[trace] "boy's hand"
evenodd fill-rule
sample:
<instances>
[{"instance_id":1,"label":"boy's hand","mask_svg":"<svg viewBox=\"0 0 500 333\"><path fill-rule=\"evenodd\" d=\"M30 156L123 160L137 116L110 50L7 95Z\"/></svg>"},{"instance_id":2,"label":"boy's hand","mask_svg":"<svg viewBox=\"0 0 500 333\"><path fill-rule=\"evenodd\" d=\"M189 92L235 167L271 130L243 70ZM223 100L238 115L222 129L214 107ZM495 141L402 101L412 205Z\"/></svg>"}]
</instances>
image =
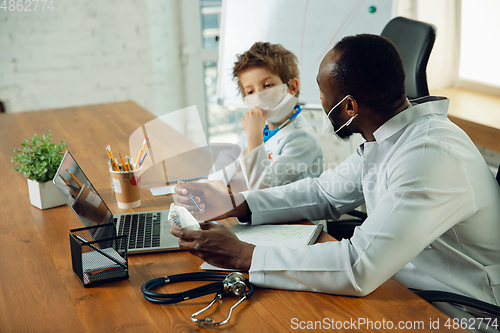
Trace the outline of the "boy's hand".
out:
<instances>
[{"instance_id":1,"label":"boy's hand","mask_svg":"<svg viewBox=\"0 0 500 333\"><path fill-rule=\"evenodd\" d=\"M249 110L242 118L242 125L246 133L248 142L248 154L263 143L263 131L266 123L266 119L263 112L260 108L256 107Z\"/></svg>"}]
</instances>

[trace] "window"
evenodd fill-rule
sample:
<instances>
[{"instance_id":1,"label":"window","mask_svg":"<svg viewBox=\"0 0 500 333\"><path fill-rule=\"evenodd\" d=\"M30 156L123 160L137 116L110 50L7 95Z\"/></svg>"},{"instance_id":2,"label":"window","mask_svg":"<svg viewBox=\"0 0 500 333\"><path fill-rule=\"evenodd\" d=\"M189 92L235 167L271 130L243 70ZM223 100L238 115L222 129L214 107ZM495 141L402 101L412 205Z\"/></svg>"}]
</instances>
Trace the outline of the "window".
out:
<instances>
[{"instance_id":1,"label":"window","mask_svg":"<svg viewBox=\"0 0 500 333\"><path fill-rule=\"evenodd\" d=\"M202 25L202 43L204 48L218 48L218 41L220 21L221 9L221 0L200 0L201 21Z\"/></svg>"},{"instance_id":2,"label":"window","mask_svg":"<svg viewBox=\"0 0 500 333\"><path fill-rule=\"evenodd\" d=\"M461 47L459 77L463 80L486 85L493 86L500 89L500 67L498 56L500 53L500 43L497 42L500 31L500 21L497 16L500 10L500 1L496 0L462 0L461 19Z\"/></svg>"},{"instance_id":3,"label":"window","mask_svg":"<svg viewBox=\"0 0 500 333\"><path fill-rule=\"evenodd\" d=\"M242 131L241 119L246 111L233 108L227 108L222 106L217 103L217 96L216 92L217 86L217 66L216 62L205 62L204 66L205 86L208 116L209 142L237 143L237 142Z\"/></svg>"},{"instance_id":4,"label":"window","mask_svg":"<svg viewBox=\"0 0 500 333\"><path fill-rule=\"evenodd\" d=\"M240 120L244 113L239 110L230 109L223 107L218 104L216 91L217 87L217 65L216 61L211 60L203 62L203 70L205 90L205 98L207 111L208 133L208 138L209 142L215 142L236 143L242 130L241 122ZM218 49L218 37L220 34L220 24L222 4L222 0L200 0L202 45L203 49Z\"/></svg>"}]
</instances>

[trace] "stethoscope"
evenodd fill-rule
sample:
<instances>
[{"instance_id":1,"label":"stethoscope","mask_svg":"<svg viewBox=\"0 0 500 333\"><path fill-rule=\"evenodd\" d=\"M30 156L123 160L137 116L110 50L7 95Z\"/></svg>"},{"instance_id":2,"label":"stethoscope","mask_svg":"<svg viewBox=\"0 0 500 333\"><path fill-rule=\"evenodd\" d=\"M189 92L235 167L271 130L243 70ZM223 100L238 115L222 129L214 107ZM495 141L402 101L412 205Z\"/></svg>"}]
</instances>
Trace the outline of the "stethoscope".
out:
<instances>
[{"instance_id":1,"label":"stethoscope","mask_svg":"<svg viewBox=\"0 0 500 333\"><path fill-rule=\"evenodd\" d=\"M156 304L172 304L214 293L216 294L214 298L208 306L191 315L190 319L200 327L204 325L211 326L219 326L225 324L230 320L233 309L245 300L250 298L254 291L254 287L243 274L235 272L229 274L200 272L198 273L190 273L180 274L162 277L150 280L142 285L141 290L146 300ZM227 318L219 322L214 322L212 318L199 319L194 318L210 308L217 300L222 298L222 295L233 294L242 298L230 308ZM179 282L212 280L215 279L222 279L224 280L215 282L199 287L176 293L166 294L168 293L156 293L151 290L165 284Z\"/></svg>"},{"instance_id":2,"label":"stethoscope","mask_svg":"<svg viewBox=\"0 0 500 333\"><path fill-rule=\"evenodd\" d=\"M289 118L274 130L269 130L268 124L266 124L264 129L263 132L263 141L266 142L272 137L281 129L296 118L300 113L303 109L297 104L294 108L294 110L298 110L292 114Z\"/></svg>"}]
</instances>

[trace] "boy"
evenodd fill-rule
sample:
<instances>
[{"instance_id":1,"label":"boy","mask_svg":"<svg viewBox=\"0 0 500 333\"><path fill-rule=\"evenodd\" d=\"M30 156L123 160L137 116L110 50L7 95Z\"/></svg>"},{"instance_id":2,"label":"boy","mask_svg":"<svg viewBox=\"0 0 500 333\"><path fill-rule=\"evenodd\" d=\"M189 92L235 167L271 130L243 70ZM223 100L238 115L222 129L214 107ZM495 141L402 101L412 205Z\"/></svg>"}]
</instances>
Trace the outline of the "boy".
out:
<instances>
[{"instance_id":1,"label":"boy","mask_svg":"<svg viewBox=\"0 0 500 333\"><path fill-rule=\"evenodd\" d=\"M238 171L242 172L249 190L283 185L306 177L317 177L323 172L323 156L318 135L312 127L300 113L302 109L298 104L299 86L299 73L296 56L281 45L261 42L257 42L246 52L237 56L237 61L233 68L233 78L237 81L240 92L249 107L249 111L243 116L242 121L244 132L240 138L238 145L241 150L239 158L225 169L226 176L220 171L210 175L209 180L221 180L226 183L234 177Z\"/></svg>"}]
</instances>

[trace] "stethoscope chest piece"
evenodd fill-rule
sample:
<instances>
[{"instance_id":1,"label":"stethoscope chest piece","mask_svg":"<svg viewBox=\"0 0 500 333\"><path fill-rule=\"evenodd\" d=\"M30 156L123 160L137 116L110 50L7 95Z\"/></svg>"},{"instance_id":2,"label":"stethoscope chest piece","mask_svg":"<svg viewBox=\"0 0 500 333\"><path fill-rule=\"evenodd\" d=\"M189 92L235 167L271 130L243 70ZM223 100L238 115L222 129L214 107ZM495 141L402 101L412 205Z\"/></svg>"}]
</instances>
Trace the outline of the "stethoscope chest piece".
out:
<instances>
[{"instance_id":1,"label":"stethoscope chest piece","mask_svg":"<svg viewBox=\"0 0 500 333\"><path fill-rule=\"evenodd\" d=\"M243 295L246 290L246 286L245 282L246 278L240 273L236 272L232 273L231 273L224 279L223 284L225 293L231 293L237 296Z\"/></svg>"}]
</instances>

